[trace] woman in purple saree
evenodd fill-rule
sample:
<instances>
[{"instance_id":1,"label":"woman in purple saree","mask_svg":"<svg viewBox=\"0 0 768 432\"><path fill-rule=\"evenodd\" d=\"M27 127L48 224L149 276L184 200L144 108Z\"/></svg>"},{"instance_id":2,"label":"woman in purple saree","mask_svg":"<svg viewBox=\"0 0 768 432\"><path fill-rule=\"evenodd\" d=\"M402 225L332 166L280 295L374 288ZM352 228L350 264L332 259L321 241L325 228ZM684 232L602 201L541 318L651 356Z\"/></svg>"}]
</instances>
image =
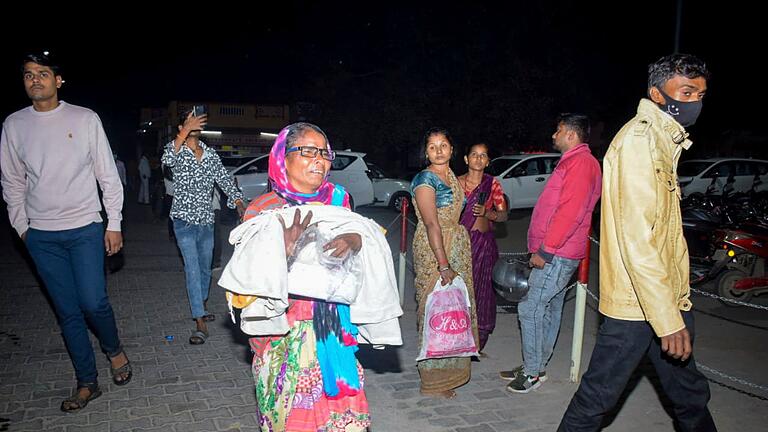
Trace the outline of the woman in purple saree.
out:
<instances>
[{"instance_id":1,"label":"woman in purple saree","mask_svg":"<svg viewBox=\"0 0 768 432\"><path fill-rule=\"evenodd\" d=\"M492 269L498 257L498 249L494 237L493 222L502 222L507 220L507 207L502 188L497 179L483 172L489 163L488 146L483 143L472 145L464 159L468 166L468 172L458 178L466 198L466 204L459 222L469 231L472 253L472 270L475 287L478 326L480 343L479 350L482 357L486 356L483 350L495 326L496 318L496 307L495 294L492 284Z\"/></svg>"}]
</instances>

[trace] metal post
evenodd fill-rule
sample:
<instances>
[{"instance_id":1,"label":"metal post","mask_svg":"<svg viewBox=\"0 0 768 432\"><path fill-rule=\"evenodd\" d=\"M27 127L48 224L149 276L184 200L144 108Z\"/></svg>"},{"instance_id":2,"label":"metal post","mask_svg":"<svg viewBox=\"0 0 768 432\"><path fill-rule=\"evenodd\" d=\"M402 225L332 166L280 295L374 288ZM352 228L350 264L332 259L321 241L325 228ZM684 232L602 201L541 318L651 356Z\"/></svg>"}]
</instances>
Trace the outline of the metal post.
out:
<instances>
[{"instance_id":1,"label":"metal post","mask_svg":"<svg viewBox=\"0 0 768 432\"><path fill-rule=\"evenodd\" d=\"M570 373L570 382L579 382L580 376L579 376L582 351L586 303L586 291L588 283L591 246L589 238L586 246L586 256L581 261L578 270L578 280L576 286L576 295L574 319L574 324ZM591 237L591 228L589 234Z\"/></svg>"},{"instance_id":2,"label":"metal post","mask_svg":"<svg viewBox=\"0 0 768 432\"><path fill-rule=\"evenodd\" d=\"M407 219L409 203L407 199L403 199L401 207L401 236L399 260L398 286L400 305L402 306L404 303L405 279L406 267L407 239L408 220Z\"/></svg>"}]
</instances>

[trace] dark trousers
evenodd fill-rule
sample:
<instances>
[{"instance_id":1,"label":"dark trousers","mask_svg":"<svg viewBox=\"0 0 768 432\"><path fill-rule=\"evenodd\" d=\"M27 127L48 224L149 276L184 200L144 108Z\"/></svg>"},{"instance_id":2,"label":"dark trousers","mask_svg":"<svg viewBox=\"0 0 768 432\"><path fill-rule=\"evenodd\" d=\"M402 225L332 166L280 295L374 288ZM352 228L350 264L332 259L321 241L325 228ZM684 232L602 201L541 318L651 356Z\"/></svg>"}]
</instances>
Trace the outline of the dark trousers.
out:
<instances>
[{"instance_id":1,"label":"dark trousers","mask_svg":"<svg viewBox=\"0 0 768 432\"><path fill-rule=\"evenodd\" d=\"M26 245L53 303L65 343L74 367L78 384L93 383L97 382L97 372L94 355L88 333L88 323L98 339L103 352L111 356L117 355L121 350L114 314L107 296L104 266L104 231L102 223L93 223L84 227L59 231L45 231L29 228L26 237Z\"/></svg>"},{"instance_id":2,"label":"dark trousers","mask_svg":"<svg viewBox=\"0 0 768 432\"><path fill-rule=\"evenodd\" d=\"M558 431L596 431L600 429L606 414L614 408L632 375L644 356L648 356L656 371L666 395L672 402L677 424L682 431L717 431L707 405L710 395L707 379L696 368L693 355L685 362L676 361L662 353L660 343L649 324L644 321L627 321L605 317L600 327L588 370L584 376L561 421ZM694 332L694 320L692 312L681 312L693 344Z\"/></svg>"}]
</instances>

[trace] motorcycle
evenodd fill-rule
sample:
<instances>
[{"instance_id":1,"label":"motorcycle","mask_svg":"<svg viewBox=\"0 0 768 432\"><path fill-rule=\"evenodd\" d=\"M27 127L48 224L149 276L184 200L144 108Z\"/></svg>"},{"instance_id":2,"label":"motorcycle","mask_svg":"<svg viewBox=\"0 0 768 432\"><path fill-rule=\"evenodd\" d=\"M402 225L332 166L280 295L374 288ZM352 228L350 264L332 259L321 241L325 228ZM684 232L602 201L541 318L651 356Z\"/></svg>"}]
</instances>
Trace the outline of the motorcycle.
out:
<instances>
[{"instance_id":1,"label":"motorcycle","mask_svg":"<svg viewBox=\"0 0 768 432\"><path fill-rule=\"evenodd\" d=\"M724 298L745 302L749 302L753 297L768 292L768 278L765 273L766 259L768 255L768 226L754 223L748 223L735 228L725 228L714 231L713 242L716 248L710 260L715 263L710 270L707 279L714 279L718 295ZM723 301L726 306L739 306L733 303Z\"/></svg>"}]
</instances>

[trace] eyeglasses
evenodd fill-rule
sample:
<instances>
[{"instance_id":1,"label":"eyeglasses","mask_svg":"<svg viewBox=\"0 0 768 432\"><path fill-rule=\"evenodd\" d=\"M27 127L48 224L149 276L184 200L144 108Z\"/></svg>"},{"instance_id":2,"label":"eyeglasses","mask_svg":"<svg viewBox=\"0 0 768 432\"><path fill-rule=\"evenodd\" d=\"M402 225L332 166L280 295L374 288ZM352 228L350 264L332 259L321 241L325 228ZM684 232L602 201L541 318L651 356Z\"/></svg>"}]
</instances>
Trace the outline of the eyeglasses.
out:
<instances>
[{"instance_id":1,"label":"eyeglasses","mask_svg":"<svg viewBox=\"0 0 768 432\"><path fill-rule=\"evenodd\" d=\"M308 146L298 146L289 148L284 152L287 154L293 152L299 151L302 157L312 158L316 158L319 152L322 158L329 161L333 161L336 155L334 151L325 149L320 149L316 147Z\"/></svg>"}]
</instances>

